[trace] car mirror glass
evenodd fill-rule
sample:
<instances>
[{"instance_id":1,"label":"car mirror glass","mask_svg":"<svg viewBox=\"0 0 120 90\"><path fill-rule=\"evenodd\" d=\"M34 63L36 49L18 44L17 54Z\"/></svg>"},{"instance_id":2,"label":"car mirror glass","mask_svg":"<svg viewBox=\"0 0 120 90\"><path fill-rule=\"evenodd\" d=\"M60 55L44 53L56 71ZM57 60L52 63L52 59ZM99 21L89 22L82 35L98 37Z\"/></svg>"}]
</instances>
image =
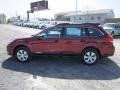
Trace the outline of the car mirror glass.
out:
<instances>
[{"instance_id":1,"label":"car mirror glass","mask_svg":"<svg viewBox=\"0 0 120 90\"><path fill-rule=\"evenodd\" d=\"M38 35L38 39L42 39L46 38L46 34L42 33L39 37Z\"/></svg>"},{"instance_id":2,"label":"car mirror glass","mask_svg":"<svg viewBox=\"0 0 120 90\"><path fill-rule=\"evenodd\" d=\"M34 34L30 36L34 37L36 35Z\"/></svg>"}]
</instances>

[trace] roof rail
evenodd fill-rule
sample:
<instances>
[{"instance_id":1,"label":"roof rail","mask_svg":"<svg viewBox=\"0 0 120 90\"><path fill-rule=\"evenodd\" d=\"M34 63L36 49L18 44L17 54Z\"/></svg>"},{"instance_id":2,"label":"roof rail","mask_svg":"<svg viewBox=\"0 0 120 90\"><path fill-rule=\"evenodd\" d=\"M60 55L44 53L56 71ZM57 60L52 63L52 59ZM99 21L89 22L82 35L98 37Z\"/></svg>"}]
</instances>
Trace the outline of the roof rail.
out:
<instances>
[{"instance_id":1,"label":"roof rail","mask_svg":"<svg viewBox=\"0 0 120 90\"><path fill-rule=\"evenodd\" d=\"M99 23L82 23L82 25L92 25L99 26L101 24Z\"/></svg>"},{"instance_id":2,"label":"roof rail","mask_svg":"<svg viewBox=\"0 0 120 90\"><path fill-rule=\"evenodd\" d=\"M60 25L69 25L71 23L59 23L61 24L57 24L57 26Z\"/></svg>"},{"instance_id":3,"label":"roof rail","mask_svg":"<svg viewBox=\"0 0 120 90\"><path fill-rule=\"evenodd\" d=\"M74 25L88 25L99 26L101 24L99 23L83 23L79 24L71 23L60 23L62 24L58 24L55 26L64 25L71 25L69 24Z\"/></svg>"}]
</instances>

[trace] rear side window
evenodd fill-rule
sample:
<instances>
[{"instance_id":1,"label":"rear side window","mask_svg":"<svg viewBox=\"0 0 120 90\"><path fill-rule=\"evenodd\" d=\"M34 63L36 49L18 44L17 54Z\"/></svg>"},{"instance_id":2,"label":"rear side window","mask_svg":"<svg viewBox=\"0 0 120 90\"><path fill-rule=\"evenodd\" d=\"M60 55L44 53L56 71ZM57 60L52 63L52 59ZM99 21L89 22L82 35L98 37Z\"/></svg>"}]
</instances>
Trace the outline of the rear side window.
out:
<instances>
[{"instance_id":1,"label":"rear side window","mask_svg":"<svg viewBox=\"0 0 120 90\"><path fill-rule=\"evenodd\" d=\"M115 26L116 29L119 29L120 27L119 23L118 25L117 23Z\"/></svg>"},{"instance_id":2,"label":"rear side window","mask_svg":"<svg viewBox=\"0 0 120 90\"><path fill-rule=\"evenodd\" d=\"M95 28L86 28L87 31L89 36L98 37L103 35L103 33L99 30Z\"/></svg>"},{"instance_id":3,"label":"rear side window","mask_svg":"<svg viewBox=\"0 0 120 90\"><path fill-rule=\"evenodd\" d=\"M70 37L75 38L76 37L80 37L82 32L81 28L66 28L65 31L65 37Z\"/></svg>"}]
</instances>

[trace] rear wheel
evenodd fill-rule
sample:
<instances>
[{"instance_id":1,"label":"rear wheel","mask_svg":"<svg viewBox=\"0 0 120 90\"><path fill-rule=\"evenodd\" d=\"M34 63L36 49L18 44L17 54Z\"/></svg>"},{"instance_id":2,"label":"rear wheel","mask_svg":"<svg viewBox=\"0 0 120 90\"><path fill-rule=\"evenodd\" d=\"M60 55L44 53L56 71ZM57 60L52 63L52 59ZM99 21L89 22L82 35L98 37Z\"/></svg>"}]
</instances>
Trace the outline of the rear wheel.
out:
<instances>
[{"instance_id":1,"label":"rear wheel","mask_svg":"<svg viewBox=\"0 0 120 90\"><path fill-rule=\"evenodd\" d=\"M82 53L81 58L84 62L84 63L88 65L92 65L96 63L98 60L100 56L97 50L92 48L87 48L89 49L85 49Z\"/></svg>"},{"instance_id":2,"label":"rear wheel","mask_svg":"<svg viewBox=\"0 0 120 90\"><path fill-rule=\"evenodd\" d=\"M21 62L26 62L30 60L31 59L31 55L30 50L25 47L20 47L16 49L14 55L16 59L17 60Z\"/></svg>"}]
</instances>

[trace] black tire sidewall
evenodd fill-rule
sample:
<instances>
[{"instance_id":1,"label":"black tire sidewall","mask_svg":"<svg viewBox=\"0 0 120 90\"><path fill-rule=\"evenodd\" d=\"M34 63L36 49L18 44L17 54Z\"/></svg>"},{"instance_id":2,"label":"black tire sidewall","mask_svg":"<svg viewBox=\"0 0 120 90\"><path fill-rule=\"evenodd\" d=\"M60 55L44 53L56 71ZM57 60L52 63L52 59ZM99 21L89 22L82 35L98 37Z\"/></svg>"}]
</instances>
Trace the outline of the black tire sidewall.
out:
<instances>
[{"instance_id":1,"label":"black tire sidewall","mask_svg":"<svg viewBox=\"0 0 120 90\"><path fill-rule=\"evenodd\" d=\"M93 65L97 63L100 58L100 56L97 50L92 48L87 48L89 49L86 49L82 52L81 57L81 58L84 63L85 64L89 65ZM97 58L95 62L93 63L86 63L84 59L84 55L88 52L94 52L96 54Z\"/></svg>"},{"instance_id":2,"label":"black tire sidewall","mask_svg":"<svg viewBox=\"0 0 120 90\"><path fill-rule=\"evenodd\" d=\"M25 47L20 47L16 49L14 53L14 56L17 61L22 62L27 62L31 60L31 53L29 49ZM25 61L20 61L17 57L17 52L20 50L25 50L28 54L28 59Z\"/></svg>"},{"instance_id":3,"label":"black tire sidewall","mask_svg":"<svg viewBox=\"0 0 120 90\"><path fill-rule=\"evenodd\" d=\"M112 31L111 34L113 37L115 36L114 31Z\"/></svg>"}]
</instances>

